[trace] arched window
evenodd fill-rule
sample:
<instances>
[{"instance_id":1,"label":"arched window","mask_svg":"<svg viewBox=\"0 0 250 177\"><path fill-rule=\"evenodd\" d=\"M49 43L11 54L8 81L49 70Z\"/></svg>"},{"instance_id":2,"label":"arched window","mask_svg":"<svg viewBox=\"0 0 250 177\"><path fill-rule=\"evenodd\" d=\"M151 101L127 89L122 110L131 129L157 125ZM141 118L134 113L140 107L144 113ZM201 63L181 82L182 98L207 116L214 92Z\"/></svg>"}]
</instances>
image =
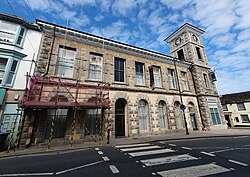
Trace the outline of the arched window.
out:
<instances>
[{"instance_id":1,"label":"arched window","mask_svg":"<svg viewBox=\"0 0 250 177\"><path fill-rule=\"evenodd\" d=\"M168 128L168 121L167 112L166 103L164 101L160 101L158 105L158 115L159 119L160 127L161 128L163 129Z\"/></svg>"},{"instance_id":2,"label":"arched window","mask_svg":"<svg viewBox=\"0 0 250 177\"><path fill-rule=\"evenodd\" d=\"M176 101L174 104L174 111L176 124L176 128L179 129L184 128L183 113L180 108L180 102Z\"/></svg>"},{"instance_id":3,"label":"arched window","mask_svg":"<svg viewBox=\"0 0 250 177\"><path fill-rule=\"evenodd\" d=\"M146 101L144 100L140 100L138 104L138 110L139 124L139 128L140 132L143 132L148 131L149 127L148 118L148 105Z\"/></svg>"}]
</instances>

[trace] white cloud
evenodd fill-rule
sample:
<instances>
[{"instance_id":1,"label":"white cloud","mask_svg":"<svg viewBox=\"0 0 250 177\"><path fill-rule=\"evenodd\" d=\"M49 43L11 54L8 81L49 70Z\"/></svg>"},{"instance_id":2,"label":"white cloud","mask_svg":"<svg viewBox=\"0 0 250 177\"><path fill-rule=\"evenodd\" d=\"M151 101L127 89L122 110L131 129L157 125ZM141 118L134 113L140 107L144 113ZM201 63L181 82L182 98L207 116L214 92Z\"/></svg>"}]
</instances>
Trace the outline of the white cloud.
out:
<instances>
[{"instance_id":1,"label":"white cloud","mask_svg":"<svg viewBox=\"0 0 250 177\"><path fill-rule=\"evenodd\" d=\"M246 29L246 30L240 32L237 38L239 41L248 40L250 40L250 29Z\"/></svg>"},{"instance_id":2,"label":"white cloud","mask_svg":"<svg viewBox=\"0 0 250 177\"><path fill-rule=\"evenodd\" d=\"M63 0L64 3L70 6L78 6L91 5L95 5L96 1L95 3L95 0Z\"/></svg>"},{"instance_id":3,"label":"white cloud","mask_svg":"<svg viewBox=\"0 0 250 177\"><path fill-rule=\"evenodd\" d=\"M127 1L121 0L115 0L114 4L113 2L112 8L113 14L118 15L128 16L131 15L131 11L135 8L136 8L137 4L136 0L125 0Z\"/></svg>"},{"instance_id":4,"label":"white cloud","mask_svg":"<svg viewBox=\"0 0 250 177\"><path fill-rule=\"evenodd\" d=\"M191 5L193 2L193 0L183 0L179 1L173 0L160 0L162 4L164 4L168 6L169 8L176 9L180 9L184 7L184 6Z\"/></svg>"},{"instance_id":5,"label":"white cloud","mask_svg":"<svg viewBox=\"0 0 250 177\"><path fill-rule=\"evenodd\" d=\"M104 19L104 15L98 15L94 18L96 21L100 21Z\"/></svg>"}]
</instances>

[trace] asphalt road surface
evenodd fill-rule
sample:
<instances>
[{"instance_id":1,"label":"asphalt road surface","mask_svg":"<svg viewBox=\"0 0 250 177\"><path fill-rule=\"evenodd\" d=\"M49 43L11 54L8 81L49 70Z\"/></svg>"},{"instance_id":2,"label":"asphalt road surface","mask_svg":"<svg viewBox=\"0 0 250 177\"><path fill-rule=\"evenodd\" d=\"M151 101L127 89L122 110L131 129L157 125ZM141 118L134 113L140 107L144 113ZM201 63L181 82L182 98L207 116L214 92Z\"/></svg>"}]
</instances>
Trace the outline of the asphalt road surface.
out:
<instances>
[{"instance_id":1,"label":"asphalt road surface","mask_svg":"<svg viewBox=\"0 0 250 177\"><path fill-rule=\"evenodd\" d=\"M165 141L136 144L130 144L112 147L100 147L54 152L29 155L17 156L0 159L0 176L70 176L93 177L110 177L114 176L131 177L147 177L151 176L174 177L192 177L205 176L228 177L250 177L250 136L243 136L239 137L209 138L210 139L200 138L187 140Z\"/></svg>"}]
</instances>

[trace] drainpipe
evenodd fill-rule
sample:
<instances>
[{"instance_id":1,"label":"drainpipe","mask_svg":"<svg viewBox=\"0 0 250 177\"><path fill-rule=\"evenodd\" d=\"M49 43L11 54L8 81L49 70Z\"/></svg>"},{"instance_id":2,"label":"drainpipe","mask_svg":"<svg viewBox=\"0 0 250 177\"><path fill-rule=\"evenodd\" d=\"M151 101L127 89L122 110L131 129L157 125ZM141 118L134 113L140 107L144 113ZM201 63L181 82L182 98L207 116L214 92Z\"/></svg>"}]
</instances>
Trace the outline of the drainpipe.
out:
<instances>
[{"instance_id":1,"label":"drainpipe","mask_svg":"<svg viewBox=\"0 0 250 177\"><path fill-rule=\"evenodd\" d=\"M189 68L189 69L191 73L192 80L194 84L194 88L195 92L198 105L199 111L199 113L201 120L203 128L205 128L205 126L204 122L202 118L201 111L201 109L199 105L199 102L197 94L197 90L196 85L193 74L192 70L195 65L194 65L192 62Z\"/></svg>"},{"instance_id":2,"label":"drainpipe","mask_svg":"<svg viewBox=\"0 0 250 177\"><path fill-rule=\"evenodd\" d=\"M55 37L55 33L56 27L54 27L54 28L53 32L54 30L53 37L52 46L50 54L47 68L45 74L42 76L46 76L48 73L51 61L52 54L54 46Z\"/></svg>"},{"instance_id":3,"label":"drainpipe","mask_svg":"<svg viewBox=\"0 0 250 177\"><path fill-rule=\"evenodd\" d=\"M176 64L176 59L178 58L173 58L174 62L175 72L177 79L177 81L179 89L177 90L179 90L179 94L181 102L181 105L183 105L182 93L179 80L177 69ZM189 135L187 124L185 113L184 109L182 109L183 113L184 122L186 131L186 135Z\"/></svg>"}]
</instances>

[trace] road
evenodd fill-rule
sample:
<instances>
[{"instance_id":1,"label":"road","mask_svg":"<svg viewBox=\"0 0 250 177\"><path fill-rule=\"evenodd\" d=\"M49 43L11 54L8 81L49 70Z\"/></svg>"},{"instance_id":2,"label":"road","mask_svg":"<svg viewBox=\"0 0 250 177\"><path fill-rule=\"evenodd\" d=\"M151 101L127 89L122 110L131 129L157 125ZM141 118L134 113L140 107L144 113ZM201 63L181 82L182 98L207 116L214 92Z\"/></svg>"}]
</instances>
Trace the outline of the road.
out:
<instances>
[{"instance_id":1,"label":"road","mask_svg":"<svg viewBox=\"0 0 250 177\"><path fill-rule=\"evenodd\" d=\"M130 144L112 147L101 147L81 149L28 155L10 157L0 159L0 176L59 176L104 177L120 176L125 177L150 177L154 176L171 177L191 177L202 176L231 177L246 177L250 176L250 136L243 136L239 137L209 138L210 139L200 138L187 140L165 141L136 144Z\"/></svg>"}]
</instances>

